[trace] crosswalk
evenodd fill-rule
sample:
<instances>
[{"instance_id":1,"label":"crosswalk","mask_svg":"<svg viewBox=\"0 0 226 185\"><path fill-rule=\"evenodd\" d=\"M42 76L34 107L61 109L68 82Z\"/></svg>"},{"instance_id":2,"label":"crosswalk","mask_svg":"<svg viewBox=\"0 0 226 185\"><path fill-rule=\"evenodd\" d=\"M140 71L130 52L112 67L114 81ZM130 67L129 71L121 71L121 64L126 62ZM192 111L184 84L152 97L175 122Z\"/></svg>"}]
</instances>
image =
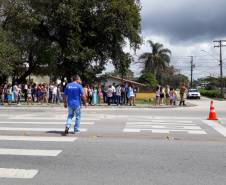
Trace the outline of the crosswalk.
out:
<instances>
[{"instance_id":1,"label":"crosswalk","mask_svg":"<svg viewBox=\"0 0 226 185\"><path fill-rule=\"evenodd\" d=\"M151 118L146 117L146 118L129 119L123 131L125 133L135 133L146 132L150 132L154 134L161 134L180 133L184 133L198 135L206 135L207 133L204 129L193 120L194 121L188 120L170 120L170 118L166 119L161 119L151 117ZM138 121L141 120L143 121Z\"/></svg>"},{"instance_id":2,"label":"crosswalk","mask_svg":"<svg viewBox=\"0 0 226 185\"><path fill-rule=\"evenodd\" d=\"M39 171L35 169L30 170L20 169L14 169L4 168L0 168L0 178L9 178L13 179L11 178L18 179L31 179L35 177L38 173Z\"/></svg>"},{"instance_id":3,"label":"crosswalk","mask_svg":"<svg viewBox=\"0 0 226 185\"><path fill-rule=\"evenodd\" d=\"M58 148L55 148L57 143L70 144L78 140L78 135L71 135L68 137L61 137L60 133L64 131L64 125L66 117L66 113L52 114L31 113L33 114L23 114L11 115L5 114L0 121L0 157L4 159L4 156L14 156L16 161L18 156L34 157L47 158L47 157L54 158L61 156L64 152L64 148L59 144ZM89 113L82 116L81 125L81 132L87 132L99 121L101 122L97 124L103 124L102 120L105 120L105 124L113 124L123 136L128 133L136 133L141 134L145 133L152 134L185 134L194 136L207 135L208 131L205 127L212 128L222 135L226 136L226 128L222 126L218 126L208 121L201 121L200 119L183 117L168 117L160 116L138 115L126 115L106 114L102 113L98 114L95 113L91 114ZM33 169L22 169L15 166L9 166L5 167L0 165L0 178L12 179L32 179L40 173L40 169L36 169L36 166L29 167ZM9 141L12 141L22 147L1 147L1 145ZM42 147L41 143L48 143L48 149ZM26 144L30 144L36 143L28 148ZM118 121L119 119L119 124L114 124ZM100 127L96 129L101 129ZM120 125L123 124L123 127Z\"/></svg>"},{"instance_id":4,"label":"crosswalk","mask_svg":"<svg viewBox=\"0 0 226 185\"><path fill-rule=\"evenodd\" d=\"M42 157L40 158L49 157L57 157L63 153L63 149L50 149L47 150L34 148L32 149L26 149L26 143L48 143L48 146L51 148L51 143L70 143L74 142L79 138L74 135L67 137L63 137L55 135L48 135L48 133L56 132L60 133L64 131L64 126L66 115L64 114L59 115L33 114L22 114L20 115L4 115L4 121L2 118L0 121L0 142L12 141L17 144L25 147L23 148L0 148L0 156L14 156L16 160L18 156L36 157ZM0 178L9 179L32 179L40 173L39 169L33 168L35 169L22 169L12 166L12 168L5 168L2 166L0 166ZM82 118L81 123L81 132L87 132L88 128L93 125L102 117L100 116L94 117L88 117ZM6 135L9 131L10 134ZM39 146L38 144L33 146ZM45 135L47 132L47 136Z\"/></svg>"}]
</instances>

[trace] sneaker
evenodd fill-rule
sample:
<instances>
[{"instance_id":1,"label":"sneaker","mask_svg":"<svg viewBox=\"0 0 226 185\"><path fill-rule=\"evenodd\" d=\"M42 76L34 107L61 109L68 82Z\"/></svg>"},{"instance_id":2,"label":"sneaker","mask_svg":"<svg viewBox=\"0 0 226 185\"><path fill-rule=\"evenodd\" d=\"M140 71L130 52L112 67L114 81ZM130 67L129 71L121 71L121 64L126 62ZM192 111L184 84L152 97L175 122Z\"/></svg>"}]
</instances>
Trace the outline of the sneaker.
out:
<instances>
[{"instance_id":1,"label":"sneaker","mask_svg":"<svg viewBox=\"0 0 226 185\"><path fill-rule=\"evenodd\" d=\"M80 130L76 128L74 129L74 133L80 133Z\"/></svg>"},{"instance_id":2,"label":"sneaker","mask_svg":"<svg viewBox=\"0 0 226 185\"><path fill-rule=\"evenodd\" d=\"M67 126L65 129L65 132L64 132L66 136L69 132L69 128Z\"/></svg>"}]
</instances>

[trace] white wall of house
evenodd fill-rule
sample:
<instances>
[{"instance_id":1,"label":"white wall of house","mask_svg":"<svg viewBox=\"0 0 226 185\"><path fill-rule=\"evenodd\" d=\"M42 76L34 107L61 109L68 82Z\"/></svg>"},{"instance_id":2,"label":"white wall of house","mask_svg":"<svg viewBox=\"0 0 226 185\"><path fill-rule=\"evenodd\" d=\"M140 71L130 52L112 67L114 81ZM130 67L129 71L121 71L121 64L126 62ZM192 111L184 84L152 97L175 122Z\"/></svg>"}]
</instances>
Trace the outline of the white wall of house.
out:
<instances>
[{"instance_id":1,"label":"white wall of house","mask_svg":"<svg viewBox=\"0 0 226 185\"><path fill-rule=\"evenodd\" d=\"M50 83L50 76L31 76L26 78L28 79L26 80L30 80L29 79L35 83L39 84L40 83Z\"/></svg>"},{"instance_id":2,"label":"white wall of house","mask_svg":"<svg viewBox=\"0 0 226 185\"><path fill-rule=\"evenodd\" d=\"M121 84L121 81L116 79L115 79L107 79L105 83L105 86L108 86L113 84L114 82L116 85Z\"/></svg>"}]
</instances>

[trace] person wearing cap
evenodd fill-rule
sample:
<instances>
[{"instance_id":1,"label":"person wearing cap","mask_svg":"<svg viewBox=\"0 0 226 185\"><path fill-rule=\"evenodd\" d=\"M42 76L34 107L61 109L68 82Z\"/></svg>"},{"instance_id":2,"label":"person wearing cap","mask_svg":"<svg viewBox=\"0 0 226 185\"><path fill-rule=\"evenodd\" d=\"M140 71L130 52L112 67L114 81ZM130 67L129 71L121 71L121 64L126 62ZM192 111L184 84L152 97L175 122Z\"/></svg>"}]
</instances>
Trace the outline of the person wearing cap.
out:
<instances>
[{"instance_id":1,"label":"person wearing cap","mask_svg":"<svg viewBox=\"0 0 226 185\"><path fill-rule=\"evenodd\" d=\"M75 121L74 129L74 133L80 132L80 128L81 110L81 99L84 101L85 105L86 106L87 106L85 92L84 94L84 90L81 84L80 85L81 81L80 76L77 75L73 76L73 82L68 84L67 85L64 91L64 107L67 108L68 108L68 115L64 134L67 135L71 126L73 117L75 116L76 120Z\"/></svg>"}]
</instances>

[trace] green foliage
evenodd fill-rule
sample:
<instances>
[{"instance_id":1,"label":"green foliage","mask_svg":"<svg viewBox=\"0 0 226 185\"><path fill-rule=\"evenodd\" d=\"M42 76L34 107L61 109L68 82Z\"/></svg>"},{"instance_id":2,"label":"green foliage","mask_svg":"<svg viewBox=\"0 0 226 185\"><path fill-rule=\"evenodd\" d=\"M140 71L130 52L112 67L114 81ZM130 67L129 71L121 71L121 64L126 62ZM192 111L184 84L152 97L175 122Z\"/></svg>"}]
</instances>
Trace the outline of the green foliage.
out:
<instances>
[{"instance_id":1,"label":"green foliage","mask_svg":"<svg viewBox=\"0 0 226 185\"><path fill-rule=\"evenodd\" d=\"M199 90L201 95L204 96L211 98L220 98L221 96L220 90L216 89L217 90L211 90L201 89Z\"/></svg>"},{"instance_id":2,"label":"green foliage","mask_svg":"<svg viewBox=\"0 0 226 185\"><path fill-rule=\"evenodd\" d=\"M180 86L182 83L187 84L189 84L189 80L188 77L182 74L176 74L178 75L173 75L172 78L171 83L168 84L172 86L175 88L181 87Z\"/></svg>"},{"instance_id":3,"label":"green foliage","mask_svg":"<svg viewBox=\"0 0 226 185\"><path fill-rule=\"evenodd\" d=\"M0 28L0 67L0 78L7 76L12 74L14 69L20 65L19 60L19 52L18 48L14 47L16 46L8 40L6 39L8 38L10 34L4 31Z\"/></svg>"},{"instance_id":4,"label":"green foliage","mask_svg":"<svg viewBox=\"0 0 226 185\"><path fill-rule=\"evenodd\" d=\"M143 53L139 58L139 62L143 64L143 72L149 72L153 73L158 81L161 81L162 75L169 66L170 60L171 51L168 49L164 48L164 46L163 45L159 43L155 43L149 40L149 43L152 51L150 52Z\"/></svg>"},{"instance_id":5,"label":"green foliage","mask_svg":"<svg viewBox=\"0 0 226 185\"><path fill-rule=\"evenodd\" d=\"M132 60L132 56L128 53L121 52L118 56L116 60L113 61L114 67L115 65L116 73L118 73L122 79L126 77L129 71L129 68L131 64L133 59Z\"/></svg>"},{"instance_id":6,"label":"green foliage","mask_svg":"<svg viewBox=\"0 0 226 185\"><path fill-rule=\"evenodd\" d=\"M146 72L147 73L143 73L140 77L138 81L141 83L142 83L149 87L153 87L152 88L156 86L157 85L157 81L154 74Z\"/></svg>"},{"instance_id":7,"label":"green foliage","mask_svg":"<svg viewBox=\"0 0 226 185\"><path fill-rule=\"evenodd\" d=\"M155 80L151 83L149 83L153 86L152 84L156 84L158 83L162 85L169 85L176 88L180 86L181 83L185 83L187 84L189 82L188 77L185 76L180 74L176 74L176 69L172 66L170 66L170 59L171 51L163 46L163 44L157 43L151 42L153 41L148 41L150 45L151 49L151 52L147 52L142 54L139 58L139 62L143 64L143 68L142 75L140 78L141 82L146 84L147 83L145 79L149 79L150 78L145 75L150 75L151 73L151 79L153 79L153 75Z\"/></svg>"},{"instance_id":8,"label":"green foliage","mask_svg":"<svg viewBox=\"0 0 226 185\"><path fill-rule=\"evenodd\" d=\"M141 43L140 30L140 5L138 0L72 0L4 0L0 5L2 8L1 25L4 29L13 33L11 40L20 50L24 61L29 62L29 69L22 73L18 72L14 74L18 80L23 78L33 72L43 72L40 67L48 63L49 69L49 74L55 75L68 78L76 73L81 75L84 80L94 80L96 74L102 73L108 61L113 61L115 66L119 67L120 73L124 72L128 66L129 62L129 55L123 52L123 48L127 40L133 49L137 49Z\"/></svg>"},{"instance_id":9,"label":"green foliage","mask_svg":"<svg viewBox=\"0 0 226 185\"><path fill-rule=\"evenodd\" d=\"M206 88L206 89L210 90L214 90L218 88L219 87L221 87L221 78L211 77L205 77L207 78L198 79L198 82L201 83L206 83L208 84ZM226 87L226 78L223 78L223 86Z\"/></svg>"},{"instance_id":10,"label":"green foliage","mask_svg":"<svg viewBox=\"0 0 226 185\"><path fill-rule=\"evenodd\" d=\"M128 69L126 73L126 74L123 75L123 78L126 79L130 80L134 80L134 72L130 69ZM116 68L113 72L107 73L107 75L109 75L122 78L122 76Z\"/></svg>"}]
</instances>

